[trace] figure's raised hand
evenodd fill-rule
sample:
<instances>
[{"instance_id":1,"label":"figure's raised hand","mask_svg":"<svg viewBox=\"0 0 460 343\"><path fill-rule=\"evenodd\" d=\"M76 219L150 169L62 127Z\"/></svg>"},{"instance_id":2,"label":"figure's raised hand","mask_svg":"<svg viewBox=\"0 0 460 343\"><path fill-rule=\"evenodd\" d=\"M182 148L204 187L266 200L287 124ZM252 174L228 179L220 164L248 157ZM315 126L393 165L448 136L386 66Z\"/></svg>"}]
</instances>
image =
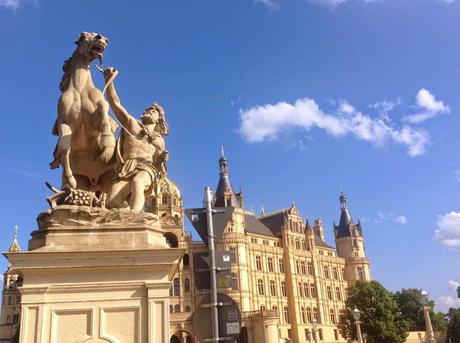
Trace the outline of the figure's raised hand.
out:
<instances>
[{"instance_id":1,"label":"figure's raised hand","mask_svg":"<svg viewBox=\"0 0 460 343\"><path fill-rule=\"evenodd\" d=\"M114 78L118 73L118 70L113 67L107 67L109 68L105 68L103 72L104 78L106 83L110 80Z\"/></svg>"}]
</instances>

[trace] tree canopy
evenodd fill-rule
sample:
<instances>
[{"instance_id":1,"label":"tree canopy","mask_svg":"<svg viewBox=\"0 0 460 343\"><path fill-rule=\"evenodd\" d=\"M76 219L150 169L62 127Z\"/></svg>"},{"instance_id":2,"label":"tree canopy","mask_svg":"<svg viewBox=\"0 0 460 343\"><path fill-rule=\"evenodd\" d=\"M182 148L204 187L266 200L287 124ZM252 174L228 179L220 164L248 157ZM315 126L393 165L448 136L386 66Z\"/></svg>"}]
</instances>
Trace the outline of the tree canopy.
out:
<instances>
[{"instance_id":1,"label":"tree canopy","mask_svg":"<svg viewBox=\"0 0 460 343\"><path fill-rule=\"evenodd\" d=\"M408 321L410 326L409 331L425 331L425 323L423 309L424 305L430 307L430 316L434 330L445 332L446 326L443 313L434 313L434 301L423 298L425 297L419 289L410 288L408 289L403 289L394 293L393 297L397 304L403 318ZM427 302L424 304L424 299Z\"/></svg>"},{"instance_id":2,"label":"tree canopy","mask_svg":"<svg viewBox=\"0 0 460 343\"><path fill-rule=\"evenodd\" d=\"M454 308L450 308L446 316L447 322L447 333L446 342L456 343L460 343L460 308L456 309Z\"/></svg>"},{"instance_id":3,"label":"tree canopy","mask_svg":"<svg viewBox=\"0 0 460 343\"><path fill-rule=\"evenodd\" d=\"M346 310L341 313L340 317L339 328L341 335L350 342L357 339L355 322L352 315L351 310L357 308L361 313L361 326L362 332L366 334L368 343L403 343L406 338L410 323L403 319L399 311L398 306L391 293L384 288L379 282L375 281L368 282L358 281L354 286L349 289L348 297L346 301Z\"/></svg>"}]
</instances>

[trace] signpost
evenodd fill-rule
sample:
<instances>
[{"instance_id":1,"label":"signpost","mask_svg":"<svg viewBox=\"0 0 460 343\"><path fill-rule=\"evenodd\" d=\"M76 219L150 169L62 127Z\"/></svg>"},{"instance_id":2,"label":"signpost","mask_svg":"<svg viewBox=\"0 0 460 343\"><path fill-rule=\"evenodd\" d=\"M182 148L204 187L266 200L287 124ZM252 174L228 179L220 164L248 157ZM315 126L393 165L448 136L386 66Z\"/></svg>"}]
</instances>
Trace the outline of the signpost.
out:
<instances>
[{"instance_id":1,"label":"signpost","mask_svg":"<svg viewBox=\"0 0 460 343\"><path fill-rule=\"evenodd\" d=\"M241 322L241 315L238 306L234 300L222 293L217 293L217 288L231 288L231 264L236 259L232 252L215 251L215 237L220 238L226 225L232 216L234 209L230 207L212 209L213 196L210 187L205 187L205 208L187 209L185 213L208 248L208 253L198 253L194 254L195 283L198 290L210 290L210 296L205 297L195 312L193 321L197 335L202 342L234 342L240 334ZM209 324L210 320L212 324L210 328Z\"/></svg>"}]
</instances>

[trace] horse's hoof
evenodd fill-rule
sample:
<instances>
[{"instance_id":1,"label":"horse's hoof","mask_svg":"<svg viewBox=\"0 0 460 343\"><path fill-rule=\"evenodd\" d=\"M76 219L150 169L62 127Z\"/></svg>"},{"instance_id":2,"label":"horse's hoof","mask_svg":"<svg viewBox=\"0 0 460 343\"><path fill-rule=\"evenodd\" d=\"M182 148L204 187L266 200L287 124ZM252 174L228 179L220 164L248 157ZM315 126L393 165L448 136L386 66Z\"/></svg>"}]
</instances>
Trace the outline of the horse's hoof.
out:
<instances>
[{"instance_id":1,"label":"horse's hoof","mask_svg":"<svg viewBox=\"0 0 460 343\"><path fill-rule=\"evenodd\" d=\"M50 169L55 169L59 167L60 163L61 162L57 159L55 160L50 163L49 162Z\"/></svg>"}]
</instances>

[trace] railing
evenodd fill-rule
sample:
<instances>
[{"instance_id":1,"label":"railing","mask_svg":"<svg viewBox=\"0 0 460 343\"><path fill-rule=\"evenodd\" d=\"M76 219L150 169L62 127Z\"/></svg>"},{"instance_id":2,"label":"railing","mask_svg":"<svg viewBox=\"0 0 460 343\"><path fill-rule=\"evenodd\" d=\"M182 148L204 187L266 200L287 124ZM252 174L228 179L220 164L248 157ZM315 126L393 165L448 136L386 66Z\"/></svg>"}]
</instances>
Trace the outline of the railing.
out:
<instances>
[{"instance_id":1,"label":"railing","mask_svg":"<svg viewBox=\"0 0 460 343\"><path fill-rule=\"evenodd\" d=\"M242 313L242 318L244 319L254 317L277 317L277 311L275 310L256 310L254 311L247 311Z\"/></svg>"}]
</instances>

